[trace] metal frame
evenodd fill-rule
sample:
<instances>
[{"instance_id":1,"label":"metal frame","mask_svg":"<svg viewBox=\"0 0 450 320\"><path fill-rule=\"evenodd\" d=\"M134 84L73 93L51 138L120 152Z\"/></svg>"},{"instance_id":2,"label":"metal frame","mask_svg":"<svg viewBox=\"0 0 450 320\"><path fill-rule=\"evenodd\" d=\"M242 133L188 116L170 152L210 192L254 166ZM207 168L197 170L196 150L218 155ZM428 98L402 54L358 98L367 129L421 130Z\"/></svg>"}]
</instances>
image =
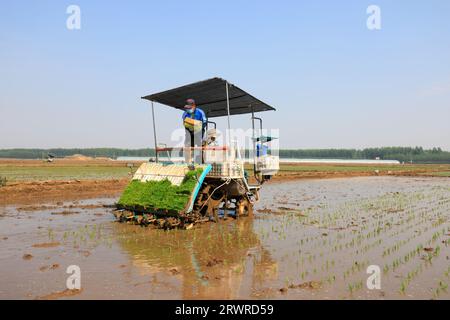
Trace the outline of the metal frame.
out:
<instances>
[{"instance_id":1,"label":"metal frame","mask_svg":"<svg viewBox=\"0 0 450 320\"><path fill-rule=\"evenodd\" d=\"M228 143L231 147L231 138L230 133L231 129L230 118L230 107L229 90L229 86L227 81L225 82L226 90L226 96L227 106L227 110L228 116L227 114L228 126L228 131L227 135L228 139Z\"/></svg>"},{"instance_id":2,"label":"metal frame","mask_svg":"<svg viewBox=\"0 0 450 320\"><path fill-rule=\"evenodd\" d=\"M255 120L259 121L260 125L260 130L259 134L260 142L262 138L263 124L262 118L256 117L253 107L250 104L251 111L252 128L253 152L253 164L254 176L260 185L261 182L257 174L257 153L256 148L257 142L255 130ZM155 150L155 156L156 162L159 162L159 157L158 155L160 151L174 150L176 148L158 148L157 139L156 127L155 123L154 102L151 100L153 129ZM230 105L229 90L229 84L226 80L225 85L226 96L227 108L227 113L228 135L227 133L228 146L231 147L231 138L230 134L231 128ZM207 120L207 125L210 123L214 125L214 128L217 128L217 124L215 122ZM199 148L203 150L203 146Z\"/></svg>"},{"instance_id":3,"label":"metal frame","mask_svg":"<svg viewBox=\"0 0 450 320\"><path fill-rule=\"evenodd\" d=\"M210 121L208 119L207 124L207 128L209 128L208 124L213 124L214 125L214 129L217 129L217 125L216 122Z\"/></svg>"},{"instance_id":4,"label":"metal frame","mask_svg":"<svg viewBox=\"0 0 450 320\"><path fill-rule=\"evenodd\" d=\"M252 113L252 118L251 116L252 122L252 130L253 150L253 162L254 176L257 181L260 182L258 177L257 174L257 156L256 147L257 141L255 133L255 120L258 120L260 123L260 130L259 134L260 140L261 141L263 127L263 123L261 118L257 117L255 117L253 110Z\"/></svg>"}]
</instances>

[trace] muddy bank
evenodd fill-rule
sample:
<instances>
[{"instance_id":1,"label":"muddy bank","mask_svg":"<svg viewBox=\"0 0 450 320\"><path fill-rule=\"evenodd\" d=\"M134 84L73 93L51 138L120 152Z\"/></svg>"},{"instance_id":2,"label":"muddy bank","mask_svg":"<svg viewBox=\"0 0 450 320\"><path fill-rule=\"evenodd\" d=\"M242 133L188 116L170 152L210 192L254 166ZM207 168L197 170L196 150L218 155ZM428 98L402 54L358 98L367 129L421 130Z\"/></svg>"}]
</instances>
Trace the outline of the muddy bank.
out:
<instances>
[{"instance_id":1,"label":"muddy bank","mask_svg":"<svg viewBox=\"0 0 450 320\"><path fill-rule=\"evenodd\" d=\"M269 181L278 182L293 181L303 179L327 179L340 178L363 177L375 177L379 176L381 177L385 176L400 177L420 177L426 175L430 177L433 177L436 170L399 170L395 171L387 170L371 170L369 166L366 170L362 171L302 171L298 172L294 171L280 171ZM319 169L321 167L316 165ZM440 177L437 174L436 177Z\"/></svg>"},{"instance_id":2,"label":"muddy bank","mask_svg":"<svg viewBox=\"0 0 450 320\"><path fill-rule=\"evenodd\" d=\"M19 182L9 183L0 189L0 205L21 204L33 204L57 202L71 200L76 200L97 198L104 197L118 197L124 189L130 180L126 179L100 180L78 180L56 181L41 181ZM355 174L348 175L336 173L337 174L323 173L301 173L297 174L280 174L276 176L268 183L275 182L282 182L303 179L313 179L334 178L350 176L353 177L367 175L367 173Z\"/></svg>"},{"instance_id":3,"label":"muddy bank","mask_svg":"<svg viewBox=\"0 0 450 320\"><path fill-rule=\"evenodd\" d=\"M0 205L42 203L84 199L103 197L117 197L123 191L129 180L127 179L114 179L112 180L81 180L57 181L14 182L0 188Z\"/></svg>"},{"instance_id":4,"label":"muddy bank","mask_svg":"<svg viewBox=\"0 0 450 320\"><path fill-rule=\"evenodd\" d=\"M126 179L98 180L76 180L54 181L41 181L15 182L9 183L0 189L0 205L21 204L33 204L57 202L71 200L76 200L106 197L118 197L130 180ZM300 179L329 178L333 178L349 176L353 177L357 176L370 175L366 173L357 174L327 173L311 173L307 172L305 173L285 174L281 173L273 178L274 179L267 183L291 181Z\"/></svg>"},{"instance_id":5,"label":"muddy bank","mask_svg":"<svg viewBox=\"0 0 450 320\"><path fill-rule=\"evenodd\" d=\"M129 178L123 179L80 180L46 181L10 182L5 186L0 188L0 205L44 203L71 200L89 199L103 197L118 197L129 182ZM422 172L397 172L393 173L389 172L312 172L280 172L270 180L267 184L307 179L325 179L376 176L418 176ZM252 182L252 177L249 181Z\"/></svg>"},{"instance_id":6,"label":"muddy bank","mask_svg":"<svg viewBox=\"0 0 450 320\"><path fill-rule=\"evenodd\" d=\"M142 161L112 161L101 159L82 160L70 159L57 159L52 164L39 160L0 159L0 177L8 178L6 186L0 188L0 205L54 202L77 199L90 199L100 197L116 197L122 192L130 178L133 171L139 166ZM450 170L449 165L400 165L396 166L380 165L376 166L366 165L337 165L304 163L300 164L281 164L280 171L267 184L274 183L292 181L303 179L322 179L371 176L419 176L424 174L431 175L437 174ZM251 171L251 165L246 169Z\"/></svg>"},{"instance_id":7,"label":"muddy bank","mask_svg":"<svg viewBox=\"0 0 450 320\"><path fill-rule=\"evenodd\" d=\"M269 182L280 182L293 181L303 179L322 179L343 178L357 177L370 176L377 176L381 175L374 172L280 172L276 174L278 175L273 176ZM388 175L387 173L382 175Z\"/></svg>"}]
</instances>

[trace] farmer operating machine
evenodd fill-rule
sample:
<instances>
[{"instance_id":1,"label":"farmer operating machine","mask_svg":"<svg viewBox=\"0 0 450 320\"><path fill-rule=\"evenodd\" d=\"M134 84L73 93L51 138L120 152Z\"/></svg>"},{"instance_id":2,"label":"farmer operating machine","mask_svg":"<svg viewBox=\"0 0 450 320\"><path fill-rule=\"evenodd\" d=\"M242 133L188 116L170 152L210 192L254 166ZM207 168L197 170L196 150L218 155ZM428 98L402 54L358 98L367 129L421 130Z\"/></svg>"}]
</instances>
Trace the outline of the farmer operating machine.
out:
<instances>
[{"instance_id":1,"label":"farmer operating machine","mask_svg":"<svg viewBox=\"0 0 450 320\"><path fill-rule=\"evenodd\" d=\"M263 135L262 119L254 115L258 112L276 110L239 88L220 78L214 78L143 97L152 103L153 130L156 156L148 162L142 164L134 174L133 179L124 191L117 205L116 216L119 221L145 225L155 225L162 228L190 228L196 223L210 221L218 222L221 217L225 219L229 216L238 217L253 214L253 205L259 198L259 191L263 183L279 170L279 158L271 154L269 146L274 137ZM201 146L193 147L170 147L157 141L154 102L183 110L187 98L193 98L205 113L208 119L205 138ZM253 150L253 159L249 161L253 166L253 174L252 178L244 169L245 161L245 151L240 148L236 140L232 141L229 133L223 146L218 145L216 123L209 120L216 117L227 117L228 128L230 133L230 116L250 113L252 125L251 143ZM180 153L194 153L194 162L178 161ZM259 128L255 128L255 123L259 123Z\"/></svg>"}]
</instances>

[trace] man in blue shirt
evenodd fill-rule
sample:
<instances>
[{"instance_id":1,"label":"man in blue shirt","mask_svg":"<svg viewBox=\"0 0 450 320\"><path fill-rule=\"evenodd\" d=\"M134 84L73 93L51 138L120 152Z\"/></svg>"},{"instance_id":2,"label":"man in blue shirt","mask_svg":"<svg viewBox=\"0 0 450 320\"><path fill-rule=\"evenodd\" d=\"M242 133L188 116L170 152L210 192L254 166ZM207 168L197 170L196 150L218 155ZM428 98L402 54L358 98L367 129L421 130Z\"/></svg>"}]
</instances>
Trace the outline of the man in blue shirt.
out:
<instances>
[{"instance_id":1,"label":"man in blue shirt","mask_svg":"<svg viewBox=\"0 0 450 320\"><path fill-rule=\"evenodd\" d=\"M201 147L206 128L207 123L207 119L204 111L197 107L194 99L186 99L185 111L182 117L185 128L185 147ZM185 153L185 159L188 164L192 161L191 156L191 149L187 149ZM200 163L202 158L198 159L200 155L201 158L201 152L195 152L194 156L196 160L195 162Z\"/></svg>"}]
</instances>

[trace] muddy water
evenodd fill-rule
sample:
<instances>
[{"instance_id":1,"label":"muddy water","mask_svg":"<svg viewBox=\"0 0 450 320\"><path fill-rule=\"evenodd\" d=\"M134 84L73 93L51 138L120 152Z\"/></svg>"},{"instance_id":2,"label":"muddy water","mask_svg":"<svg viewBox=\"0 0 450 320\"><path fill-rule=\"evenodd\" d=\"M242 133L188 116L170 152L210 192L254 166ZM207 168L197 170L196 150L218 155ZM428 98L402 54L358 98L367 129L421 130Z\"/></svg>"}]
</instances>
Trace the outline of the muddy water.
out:
<instances>
[{"instance_id":1,"label":"muddy water","mask_svg":"<svg viewBox=\"0 0 450 320\"><path fill-rule=\"evenodd\" d=\"M0 207L0 298L41 299L112 299L125 298L138 299L229 298L256 299L260 298L281 299L433 299L450 299L447 286L450 282L450 179L426 178L367 177L363 178L300 181L265 185L254 218L229 219L218 224L210 223L185 231L180 230L166 231L115 223L110 208L104 207L113 203L114 199L99 199L75 202L53 203L44 206ZM66 267L77 264L81 270L81 292L66 292ZM368 290L367 285L367 269L370 265L380 268L380 289Z\"/></svg>"}]
</instances>

